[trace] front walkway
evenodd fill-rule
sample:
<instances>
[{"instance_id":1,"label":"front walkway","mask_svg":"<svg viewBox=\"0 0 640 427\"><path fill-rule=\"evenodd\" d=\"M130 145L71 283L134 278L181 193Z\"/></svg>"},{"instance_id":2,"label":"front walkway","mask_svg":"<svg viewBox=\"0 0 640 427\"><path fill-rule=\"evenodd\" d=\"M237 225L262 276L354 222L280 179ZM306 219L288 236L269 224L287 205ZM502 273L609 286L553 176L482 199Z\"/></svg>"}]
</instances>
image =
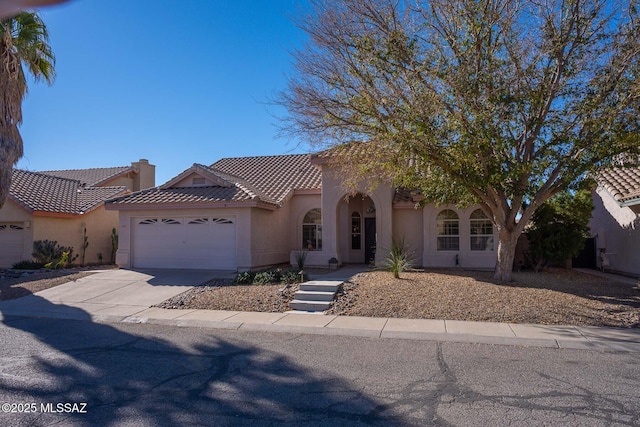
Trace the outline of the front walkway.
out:
<instances>
[{"instance_id":1,"label":"front walkway","mask_svg":"<svg viewBox=\"0 0 640 427\"><path fill-rule=\"evenodd\" d=\"M220 272L179 270L109 270L21 298L0 302L0 320L8 316L73 319L101 322L149 323L224 329L232 329L303 334L359 336L388 339L407 339L575 349L640 352L640 329L535 325L422 319L379 318L308 314L268 313L208 310L173 310L149 307L183 292L214 277L220 277ZM328 280L345 280L357 271L364 271L363 266L353 266L322 276Z\"/></svg>"}]
</instances>

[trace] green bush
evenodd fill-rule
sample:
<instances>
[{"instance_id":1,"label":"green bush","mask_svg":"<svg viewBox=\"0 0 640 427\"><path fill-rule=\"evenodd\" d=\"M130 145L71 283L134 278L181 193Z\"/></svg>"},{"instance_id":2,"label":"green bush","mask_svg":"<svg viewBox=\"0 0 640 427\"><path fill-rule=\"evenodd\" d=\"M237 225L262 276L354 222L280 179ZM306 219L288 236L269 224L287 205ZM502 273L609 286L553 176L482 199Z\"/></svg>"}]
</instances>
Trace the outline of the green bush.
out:
<instances>
[{"instance_id":1,"label":"green bush","mask_svg":"<svg viewBox=\"0 0 640 427\"><path fill-rule=\"evenodd\" d=\"M259 272L254 272L248 271L237 274L233 282L235 284L253 284L257 285L276 284L280 283L291 284L299 283L301 278L300 271L296 269L291 269L283 271L280 269L275 269L271 270L267 270ZM303 276L303 281L306 281L310 278L305 273Z\"/></svg>"},{"instance_id":2,"label":"green bush","mask_svg":"<svg viewBox=\"0 0 640 427\"><path fill-rule=\"evenodd\" d=\"M12 265L13 270L14 269L23 270L36 270L44 268L44 263L37 262L25 260L16 263Z\"/></svg>"},{"instance_id":3,"label":"green bush","mask_svg":"<svg viewBox=\"0 0 640 427\"><path fill-rule=\"evenodd\" d=\"M282 275L281 269L276 269L274 270L269 270L257 273L254 278L253 284L259 285L280 283Z\"/></svg>"},{"instance_id":4,"label":"green bush","mask_svg":"<svg viewBox=\"0 0 640 427\"><path fill-rule=\"evenodd\" d=\"M394 278L399 279L401 273L412 268L413 260L412 252L406 247L404 240L395 240L394 238L389 254L382 264L384 268L393 274Z\"/></svg>"},{"instance_id":5,"label":"green bush","mask_svg":"<svg viewBox=\"0 0 640 427\"><path fill-rule=\"evenodd\" d=\"M281 282L287 284L291 284L300 283L301 279L301 275L299 270L294 269L290 269L285 271L282 273ZM307 274L303 274L302 281L306 281L309 279Z\"/></svg>"},{"instance_id":6,"label":"green bush","mask_svg":"<svg viewBox=\"0 0 640 427\"><path fill-rule=\"evenodd\" d=\"M237 274L233 282L235 284L252 284L255 276L256 274L255 272L247 271L248 272L244 272Z\"/></svg>"},{"instance_id":7,"label":"green bush","mask_svg":"<svg viewBox=\"0 0 640 427\"><path fill-rule=\"evenodd\" d=\"M73 251L73 247L66 247L58 245L57 241L41 240L33 242L34 251L32 254L35 262L41 263L48 268L63 268L71 266L78 257L77 253L74 257Z\"/></svg>"},{"instance_id":8,"label":"green bush","mask_svg":"<svg viewBox=\"0 0 640 427\"><path fill-rule=\"evenodd\" d=\"M532 226L527 233L529 244L529 254L531 258L532 267L537 271L549 266L564 266L573 257L579 254L584 246L585 239L589 233L589 223L593 208L593 204L590 191L586 190L580 190L573 193L567 191L559 194L542 205L534 214L532 220Z\"/></svg>"}]
</instances>

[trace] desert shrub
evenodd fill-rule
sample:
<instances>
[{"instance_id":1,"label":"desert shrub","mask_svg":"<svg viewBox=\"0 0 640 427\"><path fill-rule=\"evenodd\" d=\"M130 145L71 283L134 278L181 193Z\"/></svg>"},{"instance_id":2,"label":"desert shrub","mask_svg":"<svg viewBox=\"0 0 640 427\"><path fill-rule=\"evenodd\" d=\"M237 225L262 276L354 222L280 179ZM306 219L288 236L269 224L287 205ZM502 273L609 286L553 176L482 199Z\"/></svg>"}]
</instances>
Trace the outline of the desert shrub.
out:
<instances>
[{"instance_id":1,"label":"desert shrub","mask_svg":"<svg viewBox=\"0 0 640 427\"><path fill-rule=\"evenodd\" d=\"M588 190L581 190L574 193L566 192L561 193L543 204L535 213L532 219L532 226L527 234L532 267L537 271L549 266L565 266L568 260L579 254L584 246L585 239L589 233L589 223L593 206L591 194Z\"/></svg>"},{"instance_id":2,"label":"desert shrub","mask_svg":"<svg viewBox=\"0 0 640 427\"><path fill-rule=\"evenodd\" d=\"M34 250L32 254L35 262L41 263L48 268L62 268L70 266L79 256L73 254L73 247L66 247L58 245L57 241L41 240L32 242Z\"/></svg>"},{"instance_id":3,"label":"desert shrub","mask_svg":"<svg viewBox=\"0 0 640 427\"><path fill-rule=\"evenodd\" d=\"M237 274L233 281L234 284L252 284L256 273L251 271L248 271Z\"/></svg>"},{"instance_id":4,"label":"desert shrub","mask_svg":"<svg viewBox=\"0 0 640 427\"><path fill-rule=\"evenodd\" d=\"M16 263L12 265L13 270L14 269L23 270L35 270L44 268L44 263L37 262L25 260Z\"/></svg>"},{"instance_id":5,"label":"desert shrub","mask_svg":"<svg viewBox=\"0 0 640 427\"><path fill-rule=\"evenodd\" d=\"M118 248L118 235L116 231L116 228L112 228L111 235L110 234L111 244L111 249L110 260L111 264L115 264L116 256Z\"/></svg>"},{"instance_id":6,"label":"desert shrub","mask_svg":"<svg viewBox=\"0 0 640 427\"><path fill-rule=\"evenodd\" d=\"M45 265L46 268L54 269L58 269L65 268L71 265L73 260L75 260L78 256L73 257L73 250L72 248L68 251L63 251L61 257L46 264Z\"/></svg>"},{"instance_id":7,"label":"desert shrub","mask_svg":"<svg viewBox=\"0 0 640 427\"><path fill-rule=\"evenodd\" d=\"M398 240L394 239L389 254L383 263L384 269L391 272L396 279L400 278L400 273L409 270L413 264L413 256L412 251L409 250L405 244L404 239Z\"/></svg>"},{"instance_id":8,"label":"desert shrub","mask_svg":"<svg viewBox=\"0 0 640 427\"><path fill-rule=\"evenodd\" d=\"M299 250L301 251L297 251L295 255L296 259L297 266L299 270L304 270L304 268L306 260L308 254L308 250Z\"/></svg>"},{"instance_id":9,"label":"desert shrub","mask_svg":"<svg viewBox=\"0 0 640 427\"><path fill-rule=\"evenodd\" d=\"M301 279L301 275L299 270L294 269L290 269L283 272L281 278L281 282L287 284L291 284L300 283ZM308 275L303 273L302 281L308 281Z\"/></svg>"},{"instance_id":10,"label":"desert shrub","mask_svg":"<svg viewBox=\"0 0 640 427\"><path fill-rule=\"evenodd\" d=\"M291 269L283 271L280 269L274 269L272 270L267 270L259 272L244 272L237 274L233 282L235 284L252 284L259 285L283 283L288 284L292 284L299 283L301 278L300 271L296 269ZM307 274L303 274L303 281L307 281L309 278Z\"/></svg>"},{"instance_id":11,"label":"desert shrub","mask_svg":"<svg viewBox=\"0 0 640 427\"><path fill-rule=\"evenodd\" d=\"M276 269L274 270L269 270L260 272L256 274L254 278L253 283L258 285L269 284L280 283L282 275L281 269Z\"/></svg>"}]
</instances>

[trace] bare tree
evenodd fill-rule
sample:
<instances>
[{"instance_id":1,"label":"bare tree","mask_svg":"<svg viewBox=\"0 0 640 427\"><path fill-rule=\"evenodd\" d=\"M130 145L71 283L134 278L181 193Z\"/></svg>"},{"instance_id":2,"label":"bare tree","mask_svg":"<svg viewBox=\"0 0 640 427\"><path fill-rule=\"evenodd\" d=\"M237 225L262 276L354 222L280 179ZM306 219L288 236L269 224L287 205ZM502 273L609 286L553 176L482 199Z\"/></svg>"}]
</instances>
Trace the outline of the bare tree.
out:
<instances>
[{"instance_id":1,"label":"bare tree","mask_svg":"<svg viewBox=\"0 0 640 427\"><path fill-rule=\"evenodd\" d=\"M290 111L284 131L305 138L321 147L335 147L340 162L353 165L343 171L354 180L375 177L422 191L430 202L478 203L495 225L499 238L495 276L499 281L510 281L516 242L536 209L559 191L572 188L585 176L624 158L633 160L638 153L640 84L637 80L640 54L640 25L636 1L614 2L591 0L460 0L403 1L382 0L314 1L312 13L301 23L311 40L306 48L295 53L296 72L278 101ZM365 150L339 149L353 143L365 145Z\"/></svg>"}]
</instances>

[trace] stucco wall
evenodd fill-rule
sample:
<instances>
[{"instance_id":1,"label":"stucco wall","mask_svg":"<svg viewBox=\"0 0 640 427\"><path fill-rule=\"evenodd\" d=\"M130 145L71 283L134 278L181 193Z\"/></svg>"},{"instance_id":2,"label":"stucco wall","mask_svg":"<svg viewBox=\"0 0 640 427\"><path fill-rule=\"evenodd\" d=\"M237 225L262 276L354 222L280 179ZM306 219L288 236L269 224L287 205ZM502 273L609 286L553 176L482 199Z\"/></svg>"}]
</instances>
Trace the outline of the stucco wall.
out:
<instances>
[{"instance_id":1,"label":"stucco wall","mask_svg":"<svg viewBox=\"0 0 640 427\"><path fill-rule=\"evenodd\" d=\"M289 258L291 250L289 242L290 218L289 210L286 205L285 207L273 211L255 208L251 209L251 227L252 231L251 236L251 267L256 268L289 262Z\"/></svg>"},{"instance_id":2,"label":"stucco wall","mask_svg":"<svg viewBox=\"0 0 640 427\"><path fill-rule=\"evenodd\" d=\"M432 204L428 204L423 210L424 243L423 258L422 263L424 267L452 267L456 266L455 261L457 255L459 264L462 268L473 268L490 269L495 267L497 246L497 234L494 226L494 242L493 251L471 251L470 236L470 214L477 209L477 206L465 209L458 209L453 206L443 206L437 207ZM459 250L455 251L442 251L437 250L437 217L439 213L446 209L450 209L457 213L459 221Z\"/></svg>"},{"instance_id":3,"label":"stucco wall","mask_svg":"<svg viewBox=\"0 0 640 427\"><path fill-rule=\"evenodd\" d=\"M598 188L593 194L594 209L590 223L591 235L596 238L596 250L604 249L610 264L607 269L627 274L640 276L640 218L628 207L620 207L614 199L602 188Z\"/></svg>"},{"instance_id":4,"label":"stucco wall","mask_svg":"<svg viewBox=\"0 0 640 427\"><path fill-rule=\"evenodd\" d=\"M87 214L73 218L61 218L36 216L34 220L33 240L44 240L57 241L60 246L70 246L74 248L74 253L79 255L74 263L81 264L82 260L81 250L83 242L83 231L86 226L89 245L85 255L85 264L101 262L97 254L102 254L102 263L109 263L111 248L111 229L117 226L118 220L117 212L106 211L103 206Z\"/></svg>"},{"instance_id":5,"label":"stucco wall","mask_svg":"<svg viewBox=\"0 0 640 427\"><path fill-rule=\"evenodd\" d=\"M423 229L423 215L422 208L417 209L413 208L409 209L393 209L394 220L393 223L393 235L396 240L404 242L407 249L411 251L414 264L414 266L421 266L423 261L424 238Z\"/></svg>"},{"instance_id":6,"label":"stucco wall","mask_svg":"<svg viewBox=\"0 0 640 427\"><path fill-rule=\"evenodd\" d=\"M105 184L107 186L126 186L129 190L133 191L134 185L134 179L129 177L123 176L114 179L110 181Z\"/></svg>"}]
</instances>

